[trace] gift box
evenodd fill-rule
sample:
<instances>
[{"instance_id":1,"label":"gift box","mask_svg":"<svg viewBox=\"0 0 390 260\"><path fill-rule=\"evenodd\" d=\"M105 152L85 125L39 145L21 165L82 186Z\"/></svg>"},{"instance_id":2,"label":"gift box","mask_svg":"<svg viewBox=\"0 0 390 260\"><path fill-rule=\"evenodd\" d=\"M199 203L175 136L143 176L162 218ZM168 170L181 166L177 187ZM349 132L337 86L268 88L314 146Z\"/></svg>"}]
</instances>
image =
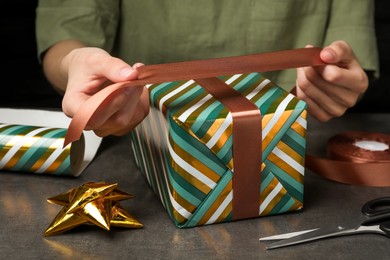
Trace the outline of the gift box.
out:
<instances>
[{"instance_id":1,"label":"gift box","mask_svg":"<svg viewBox=\"0 0 390 260\"><path fill-rule=\"evenodd\" d=\"M238 197L246 188L234 191L234 177L236 173L234 168L232 112L221 102L208 93L197 81L178 81L147 85L150 95L151 110L146 119L132 131L132 146L137 164L151 186L160 199L176 226L183 228L242 219L235 217L234 197ZM261 156L258 175L259 183L254 192L258 199L254 214L242 218L272 215L302 209L303 201L304 162L306 147L306 103L287 92L258 73L249 73L230 76L219 76L219 80L225 83L245 97L261 111L261 128L258 133L261 138L261 148L258 152ZM248 157L254 152L248 149Z\"/></svg>"}]
</instances>

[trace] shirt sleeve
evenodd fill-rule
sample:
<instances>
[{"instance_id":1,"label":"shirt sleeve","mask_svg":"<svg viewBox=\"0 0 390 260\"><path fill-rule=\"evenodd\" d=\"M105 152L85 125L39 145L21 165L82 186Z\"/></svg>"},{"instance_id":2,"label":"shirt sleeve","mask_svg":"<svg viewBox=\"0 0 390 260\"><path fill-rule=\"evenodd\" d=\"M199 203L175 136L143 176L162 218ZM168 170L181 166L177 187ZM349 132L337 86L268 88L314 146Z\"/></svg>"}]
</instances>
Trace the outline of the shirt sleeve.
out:
<instances>
[{"instance_id":1,"label":"shirt sleeve","mask_svg":"<svg viewBox=\"0 0 390 260\"><path fill-rule=\"evenodd\" d=\"M329 19L329 24L325 38L325 46L337 40L344 40L351 46L358 60L363 68L368 71L374 71L378 77L379 72L378 57L378 53L376 41L374 19L374 1L370 0L362 0L358 1L352 0L334 0L332 3L332 8Z\"/></svg>"},{"instance_id":2,"label":"shirt sleeve","mask_svg":"<svg viewBox=\"0 0 390 260\"><path fill-rule=\"evenodd\" d=\"M116 35L117 27L120 15L119 6L119 0L40 0L36 12L36 32L38 57L41 58L43 53L49 48L56 43L63 40L76 39L90 46L102 48L108 51L112 50Z\"/></svg>"}]
</instances>

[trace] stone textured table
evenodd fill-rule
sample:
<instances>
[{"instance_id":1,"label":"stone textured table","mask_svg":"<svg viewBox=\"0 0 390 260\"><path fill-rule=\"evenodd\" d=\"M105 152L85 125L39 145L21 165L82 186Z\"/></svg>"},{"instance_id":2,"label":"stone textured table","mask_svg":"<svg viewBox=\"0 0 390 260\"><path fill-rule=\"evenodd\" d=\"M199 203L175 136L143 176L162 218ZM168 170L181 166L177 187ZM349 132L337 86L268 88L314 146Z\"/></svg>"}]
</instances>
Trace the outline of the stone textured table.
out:
<instances>
[{"instance_id":1,"label":"stone textured table","mask_svg":"<svg viewBox=\"0 0 390 260\"><path fill-rule=\"evenodd\" d=\"M362 218L360 211L361 205L368 200L383 196L390 196L390 188L379 188L352 186L328 181L307 170L305 180L304 209L299 212L186 229L180 229L175 227L159 200L135 165L131 149L129 136L105 138L94 161L78 178L57 177L0 171L0 259L184 259L350 259L390 259L390 240L383 236L370 234L342 237L273 250L266 250L266 243L258 241L260 237L282 233L332 225L346 225L358 223ZM118 183L120 189L136 196L133 200L124 201L122 205L145 225L143 229L128 229L116 228L108 232L95 226L80 227L59 235L45 238L41 235L62 207L46 203L47 198L89 181L102 181ZM349 114L341 118L322 124L310 119L308 133L308 152L320 154L328 138L344 130L357 130L390 132L390 114Z\"/></svg>"}]
</instances>

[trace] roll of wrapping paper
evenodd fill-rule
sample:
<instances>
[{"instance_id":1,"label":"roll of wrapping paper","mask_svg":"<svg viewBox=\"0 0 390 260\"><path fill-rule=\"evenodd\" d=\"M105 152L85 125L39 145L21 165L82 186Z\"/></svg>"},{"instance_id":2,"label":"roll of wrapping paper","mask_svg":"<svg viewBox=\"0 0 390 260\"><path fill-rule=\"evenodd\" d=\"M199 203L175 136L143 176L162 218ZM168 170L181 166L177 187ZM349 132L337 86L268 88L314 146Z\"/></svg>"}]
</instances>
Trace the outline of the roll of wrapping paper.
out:
<instances>
[{"instance_id":1,"label":"roll of wrapping paper","mask_svg":"<svg viewBox=\"0 0 390 260\"><path fill-rule=\"evenodd\" d=\"M24 172L43 174L66 175L76 176L77 169L79 168L83 160L85 146L83 137L78 141L71 144L63 148L63 144L67 129L60 128L42 127L25 125L5 124L0 124L0 170Z\"/></svg>"},{"instance_id":2,"label":"roll of wrapping paper","mask_svg":"<svg viewBox=\"0 0 390 260\"><path fill-rule=\"evenodd\" d=\"M306 167L325 178L341 183L357 185L383 187L390 186L390 151L388 147L390 146L390 135L376 132L353 131L349 131L334 136L328 140L327 147L327 158L324 158L311 155L306 155ZM361 148L356 144L361 141L378 142L386 148L382 150L375 150L367 148Z\"/></svg>"}]
</instances>

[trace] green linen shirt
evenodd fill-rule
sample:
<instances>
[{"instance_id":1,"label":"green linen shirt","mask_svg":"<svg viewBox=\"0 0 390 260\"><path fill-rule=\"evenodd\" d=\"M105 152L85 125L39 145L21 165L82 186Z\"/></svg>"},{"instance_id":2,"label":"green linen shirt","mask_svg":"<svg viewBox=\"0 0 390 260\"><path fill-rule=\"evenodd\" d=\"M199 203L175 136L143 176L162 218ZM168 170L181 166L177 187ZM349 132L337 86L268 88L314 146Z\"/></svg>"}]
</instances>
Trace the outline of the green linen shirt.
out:
<instances>
[{"instance_id":1,"label":"green linen shirt","mask_svg":"<svg viewBox=\"0 0 390 260\"><path fill-rule=\"evenodd\" d=\"M378 72L378 61L374 25L374 1L368 0L241 0L179 0L40 0L37 10L36 28L39 57L56 42L67 39L77 39L88 45L102 48L131 64L138 62L150 64L240 55L304 47L306 45L324 46L336 40L345 40L350 44L364 69ZM264 75L288 90L295 84L296 73L294 69Z\"/></svg>"}]
</instances>

